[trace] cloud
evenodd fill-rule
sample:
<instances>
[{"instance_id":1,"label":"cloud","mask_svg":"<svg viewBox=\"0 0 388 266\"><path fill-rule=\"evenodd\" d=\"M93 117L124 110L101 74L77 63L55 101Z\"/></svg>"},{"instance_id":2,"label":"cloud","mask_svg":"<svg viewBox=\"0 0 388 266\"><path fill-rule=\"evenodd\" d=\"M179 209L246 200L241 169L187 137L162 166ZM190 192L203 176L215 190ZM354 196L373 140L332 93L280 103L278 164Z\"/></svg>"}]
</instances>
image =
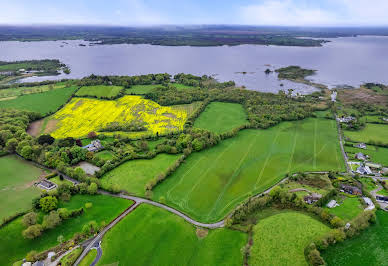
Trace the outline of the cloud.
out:
<instances>
[{"instance_id":1,"label":"cloud","mask_svg":"<svg viewBox=\"0 0 388 266\"><path fill-rule=\"evenodd\" d=\"M269 25L296 26L361 26L388 25L388 18L386 11L388 8L388 0L342 0L310 1L282 0L266 0L259 3L243 6L239 10L240 21L244 24Z\"/></svg>"}]
</instances>

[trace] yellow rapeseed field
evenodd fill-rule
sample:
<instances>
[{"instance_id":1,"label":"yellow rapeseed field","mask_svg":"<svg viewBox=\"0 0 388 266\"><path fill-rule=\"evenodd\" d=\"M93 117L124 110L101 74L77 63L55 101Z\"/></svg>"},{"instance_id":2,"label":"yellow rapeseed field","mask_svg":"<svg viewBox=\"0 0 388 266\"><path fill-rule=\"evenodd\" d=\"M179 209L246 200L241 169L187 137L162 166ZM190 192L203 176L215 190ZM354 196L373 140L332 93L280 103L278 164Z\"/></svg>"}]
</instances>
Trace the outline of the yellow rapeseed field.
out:
<instances>
[{"instance_id":1,"label":"yellow rapeseed field","mask_svg":"<svg viewBox=\"0 0 388 266\"><path fill-rule=\"evenodd\" d=\"M187 118L188 114L185 108L162 106L152 101L144 99L140 96L125 96L115 101L111 101L85 98L74 98L63 108L50 118L58 121L56 128L51 134L54 138L77 137L81 137L85 136L92 131L97 131L112 122L127 123L135 120L145 122L148 133L160 134L172 131L181 130Z\"/></svg>"}]
</instances>

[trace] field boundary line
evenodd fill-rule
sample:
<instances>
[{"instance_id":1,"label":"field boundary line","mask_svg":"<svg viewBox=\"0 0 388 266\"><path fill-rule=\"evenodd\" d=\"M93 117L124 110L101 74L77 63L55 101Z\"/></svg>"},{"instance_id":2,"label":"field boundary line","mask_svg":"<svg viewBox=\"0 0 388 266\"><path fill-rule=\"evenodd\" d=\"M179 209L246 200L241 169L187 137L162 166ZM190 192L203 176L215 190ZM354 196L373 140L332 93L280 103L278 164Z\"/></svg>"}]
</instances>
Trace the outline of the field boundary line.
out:
<instances>
[{"instance_id":1,"label":"field boundary line","mask_svg":"<svg viewBox=\"0 0 388 266\"><path fill-rule=\"evenodd\" d=\"M316 141L317 135L317 119L315 119L314 122L314 155L313 164L313 168L316 169L316 160L317 154L316 149L316 145L317 139Z\"/></svg>"},{"instance_id":2,"label":"field boundary line","mask_svg":"<svg viewBox=\"0 0 388 266\"><path fill-rule=\"evenodd\" d=\"M287 173L289 173L291 169L291 166L293 159L295 151L296 144L297 140L297 132L298 132L296 128L295 129L294 141L293 143L292 154L291 154L287 169Z\"/></svg>"}]
</instances>

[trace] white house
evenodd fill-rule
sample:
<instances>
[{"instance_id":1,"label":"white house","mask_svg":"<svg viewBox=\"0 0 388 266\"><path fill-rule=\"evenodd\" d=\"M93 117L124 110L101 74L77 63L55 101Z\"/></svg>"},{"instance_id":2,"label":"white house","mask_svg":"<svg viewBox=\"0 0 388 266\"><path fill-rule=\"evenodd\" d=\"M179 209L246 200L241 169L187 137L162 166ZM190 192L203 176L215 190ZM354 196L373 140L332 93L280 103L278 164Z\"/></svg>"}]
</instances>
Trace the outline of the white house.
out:
<instances>
[{"instance_id":1,"label":"white house","mask_svg":"<svg viewBox=\"0 0 388 266\"><path fill-rule=\"evenodd\" d=\"M363 175L368 175L372 174L372 172L370 168L368 167L370 166L362 166L358 167L356 172Z\"/></svg>"},{"instance_id":2,"label":"white house","mask_svg":"<svg viewBox=\"0 0 388 266\"><path fill-rule=\"evenodd\" d=\"M355 144L354 147L364 149L366 149L366 144L364 143L357 143L359 144Z\"/></svg>"}]
</instances>

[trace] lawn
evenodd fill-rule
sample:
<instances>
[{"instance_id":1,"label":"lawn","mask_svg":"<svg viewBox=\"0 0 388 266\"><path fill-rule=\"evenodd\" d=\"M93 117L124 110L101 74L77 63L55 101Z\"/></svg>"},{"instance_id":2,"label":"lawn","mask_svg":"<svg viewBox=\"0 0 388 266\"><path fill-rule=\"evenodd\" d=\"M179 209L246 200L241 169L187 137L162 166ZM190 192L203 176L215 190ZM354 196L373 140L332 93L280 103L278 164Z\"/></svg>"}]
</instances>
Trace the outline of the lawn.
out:
<instances>
[{"instance_id":1,"label":"lawn","mask_svg":"<svg viewBox=\"0 0 388 266\"><path fill-rule=\"evenodd\" d=\"M210 222L220 220L238 204L251 195L257 193L262 192L284 178L287 173L303 171L322 171L334 170L343 171L345 166L338 142L336 124L334 120L311 118L305 120L293 122L284 122L274 127L264 130L244 130L238 133L236 137L225 140L214 147L200 152L191 154L181 166L167 179L154 189L154 200L158 200L161 196L165 197L167 203L195 218L203 222Z\"/></svg>"},{"instance_id":2,"label":"lawn","mask_svg":"<svg viewBox=\"0 0 388 266\"><path fill-rule=\"evenodd\" d=\"M215 102L211 102L196 120L194 124L194 127L205 129L213 132L218 134L227 132L237 127L247 123L247 116L245 110L241 104L231 103Z\"/></svg>"},{"instance_id":3,"label":"lawn","mask_svg":"<svg viewBox=\"0 0 388 266\"><path fill-rule=\"evenodd\" d=\"M97 253L96 249L91 249L87 254L82 260L79 265L80 266L90 266L95 259L97 255Z\"/></svg>"},{"instance_id":4,"label":"lawn","mask_svg":"<svg viewBox=\"0 0 388 266\"><path fill-rule=\"evenodd\" d=\"M76 91L77 87L73 86L65 88L52 90L44 92L25 95L19 97L15 99L0 101L0 108L12 108L17 109L37 112L43 115L56 111L60 107L68 101L72 94Z\"/></svg>"},{"instance_id":5,"label":"lawn","mask_svg":"<svg viewBox=\"0 0 388 266\"><path fill-rule=\"evenodd\" d=\"M253 244L249 259L249 265L290 265L295 266L304 265L308 265L305 259L304 252L304 248L316 238L321 236L331 229L319 221L307 215L296 212L284 212L282 213L276 214L259 221L253 228Z\"/></svg>"},{"instance_id":6,"label":"lawn","mask_svg":"<svg viewBox=\"0 0 388 266\"><path fill-rule=\"evenodd\" d=\"M76 96L85 97L89 96L93 96L99 98L106 98L111 99L116 97L123 89L123 87L119 86L113 86L98 85L94 86L86 86L82 87L77 91Z\"/></svg>"},{"instance_id":7,"label":"lawn","mask_svg":"<svg viewBox=\"0 0 388 266\"><path fill-rule=\"evenodd\" d=\"M152 84L148 85L134 85L129 88L125 90L125 94L135 94L142 95L146 94L150 92L155 88L160 87L164 87L163 85L159 84Z\"/></svg>"},{"instance_id":8,"label":"lawn","mask_svg":"<svg viewBox=\"0 0 388 266\"><path fill-rule=\"evenodd\" d=\"M102 244L103 256L97 265L128 265L132 264L141 265L242 265L242 254L240 250L244 246L247 239L247 235L238 231L226 229L219 229L208 231L207 237L199 238L196 234L196 228L181 218L162 209L147 205L140 205L135 211L127 216L107 233L102 240Z\"/></svg>"},{"instance_id":9,"label":"lawn","mask_svg":"<svg viewBox=\"0 0 388 266\"><path fill-rule=\"evenodd\" d=\"M72 266L77 259L80 255L82 253L82 249L83 248L80 247L76 248L68 254L63 257L62 258L60 261L60 265L63 266Z\"/></svg>"},{"instance_id":10,"label":"lawn","mask_svg":"<svg viewBox=\"0 0 388 266\"><path fill-rule=\"evenodd\" d=\"M388 213L381 211L377 211L377 220L376 224L371 226L359 235L353 238L329 247L326 251L322 252L322 256L323 256L328 265L339 265L344 266L349 265L369 265L373 266L388 265L388 243L387 239L388 235Z\"/></svg>"},{"instance_id":11,"label":"lawn","mask_svg":"<svg viewBox=\"0 0 388 266\"><path fill-rule=\"evenodd\" d=\"M363 210L362 206L358 197L350 198L352 197L347 197L345 196L342 203L340 202L339 201L340 206L335 207L330 209L330 208L325 207L329 213L330 213L337 216L346 221L348 221L356 217L359 213L363 211Z\"/></svg>"},{"instance_id":12,"label":"lawn","mask_svg":"<svg viewBox=\"0 0 388 266\"><path fill-rule=\"evenodd\" d=\"M345 150L346 152L355 154L356 153L361 152L365 154L370 156L370 161L381 164L385 166L388 166L388 148L381 147L369 145L367 145L367 149L361 149L353 147L345 146Z\"/></svg>"},{"instance_id":13,"label":"lawn","mask_svg":"<svg viewBox=\"0 0 388 266\"><path fill-rule=\"evenodd\" d=\"M373 181L371 178L363 177L358 179L369 192L373 190L378 188L378 187Z\"/></svg>"},{"instance_id":14,"label":"lawn","mask_svg":"<svg viewBox=\"0 0 388 266\"><path fill-rule=\"evenodd\" d=\"M39 177L44 171L34 166L26 161L14 155L0 157L0 199L1 197L0 206L0 220L10 216L18 212L27 210L31 208L32 199L40 195L40 190L34 186L34 181L38 180Z\"/></svg>"},{"instance_id":15,"label":"lawn","mask_svg":"<svg viewBox=\"0 0 388 266\"><path fill-rule=\"evenodd\" d=\"M107 224L115 218L127 208L131 205L131 201L119 198L101 195L92 196L86 195L74 195L70 202L62 204L59 206L73 210L85 206L85 203L90 202L94 205L88 209L84 208L85 212L81 216L63 221L60 225L53 229L44 232L42 236L33 240L27 240L23 238L22 231L26 228L21 224L22 217L15 220L0 229L0 254L2 254L2 263L8 265L23 258L30 250L43 251L58 244L57 239L58 235L63 235L65 240L69 239L77 232L81 232L83 225L93 220L100 224L104 220Z\"/></svg>"},{"instance_id":16,"label":"lawn","mask_svg":"<svg viewBox=\"0 0 388 266\"><path fill-rule=\"evenodd\" d=\"M113 159L113 154L112 152L107 150L103 150L103 151L97 153L94 155L100 158L105 160L109 160Z\"/></svg>"},{"instance_id":17,"label":"lawn","mask_svg":"<svg viewBox=\"0 0 388 266\"><path fill-rule=\"evenodd\" d=\"M116 168L107 173L100 179L103 188L109 188L113 184L119 185L120 189L125 190L130 193L135 195L144 196L145 190L145 186L148 181L152 179L159 174L166 171L166 169L176 161L181 155L177 155L160 154L152 159L147 159L131 160L122 164Z\"/></svg>"},{"instance_id":18,"label":"lawn","mask_svg":"<svg viewBox=\"0 0 388 266\"><path fill-rule=\"evenodd\" d=\"M48 179L52 182L58 185L65 184L72 185L74 184L70 181L65 179L61 180L60 180L59 176L55 176L55 177Z\"/></svg>"},{"instance_id":19,"label":"lawn","mask_svg":"<svg viewBox=\"0 0 388 266\"><path fill-rule=\"evenodd\" d=\"M352 141L359 142L374 143L372 142L377 143L388 144L388 125L380 124L371 124L367 123L364 129L357 131L349 131L345 130L344 135L345 133L345 137L349 138Z\"/></svg>"},{"instance_id":20,"label":"lawn","mask_svg":"<svg viewBox=\"0 0 388 266\"><path fill-rule=\"evenodd\" d=\"M65 106L51 117L51 120L58 121L51 135L56 138L75 137L80 137L85 136L92 131L100 131L111 122L117 122L122 125L135 121L141 121L145 123L146 131L154 134L159 133L159 134L182 130L188 114L184 107L180 106L174 107L162 106L152 101L144 99L139 96L125 96L114 101L110 100L104 100L85 98L74 98Z\"/></svg>"}]
</instances>

